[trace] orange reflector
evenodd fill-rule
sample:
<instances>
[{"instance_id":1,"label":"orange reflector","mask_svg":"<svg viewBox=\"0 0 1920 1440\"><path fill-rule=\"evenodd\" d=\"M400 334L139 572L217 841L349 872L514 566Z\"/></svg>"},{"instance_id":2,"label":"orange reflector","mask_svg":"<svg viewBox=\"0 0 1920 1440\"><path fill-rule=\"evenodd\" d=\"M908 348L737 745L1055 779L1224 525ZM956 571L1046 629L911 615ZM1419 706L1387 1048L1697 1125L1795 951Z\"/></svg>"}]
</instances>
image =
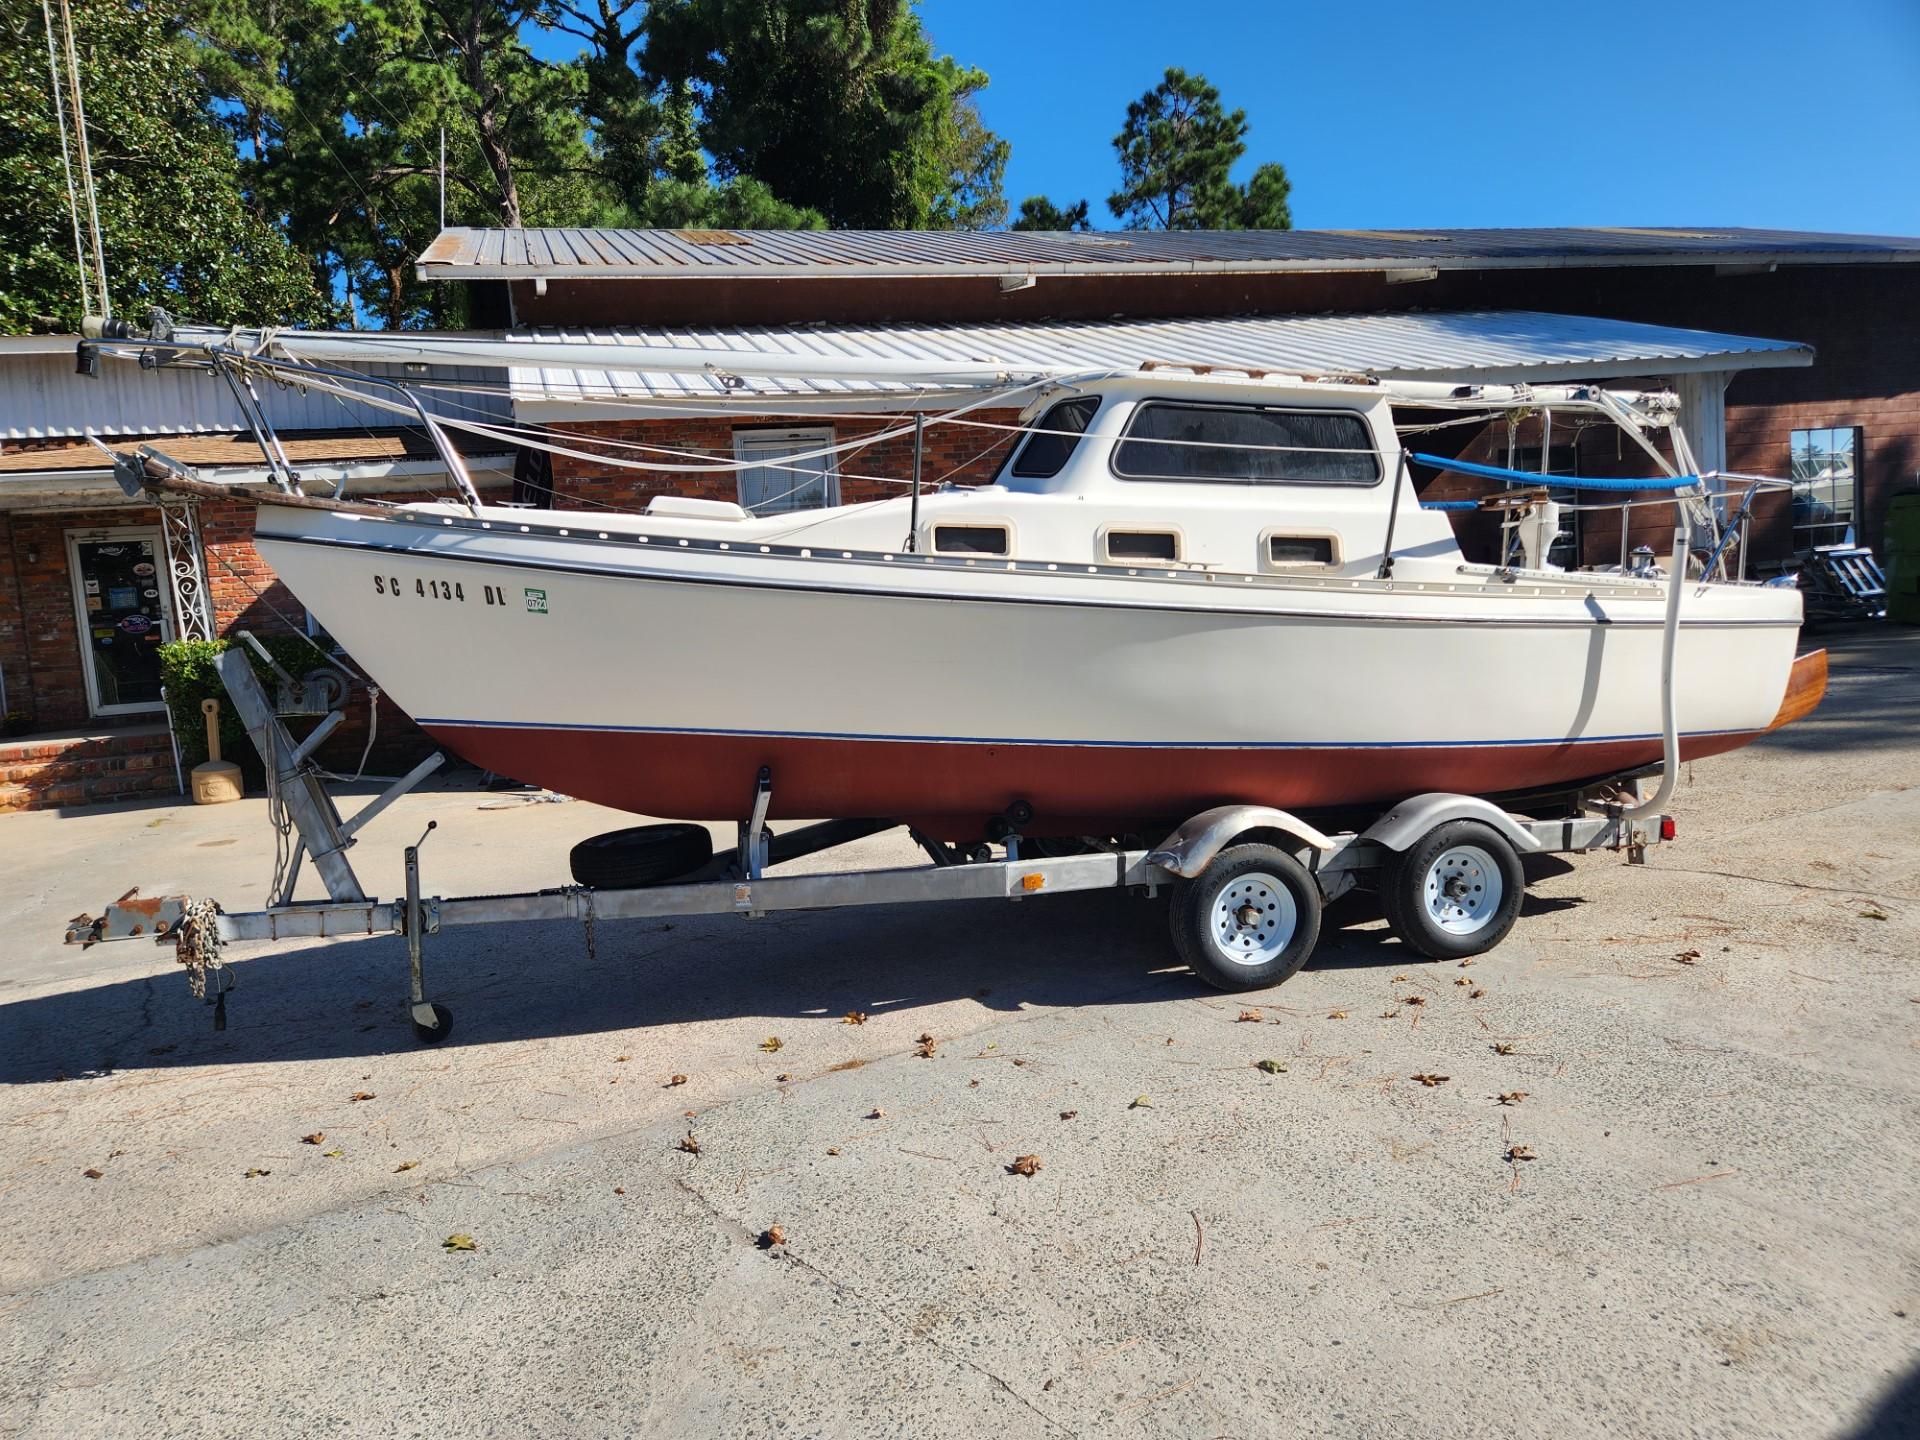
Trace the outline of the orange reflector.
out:
<instances>
[{"instance_id":1,"label":"orange reflector","mask_svg":"<svg viewBox=\"0 0 1920 1440\"><path fill-rule=\"evenodd\" d=\"M1021 888L1028 892L1035 892L1044 888L1046 881L1043 875L1036 873L1030 873L1023 876L1021 880Z\"/></svg>"},{"instance_id":2,"label":"orange reflector","mask_svg":"<svg viewBox=\"0 0 1920 1440\"><path fill-rule=\"evenodd\" d=\"M1676 833L1676 824L1674 818L1670 816L1664 816L1660 818L1659 833L1661 841L1671 841L1675 839Z\"/></svg>"}]
</instances>

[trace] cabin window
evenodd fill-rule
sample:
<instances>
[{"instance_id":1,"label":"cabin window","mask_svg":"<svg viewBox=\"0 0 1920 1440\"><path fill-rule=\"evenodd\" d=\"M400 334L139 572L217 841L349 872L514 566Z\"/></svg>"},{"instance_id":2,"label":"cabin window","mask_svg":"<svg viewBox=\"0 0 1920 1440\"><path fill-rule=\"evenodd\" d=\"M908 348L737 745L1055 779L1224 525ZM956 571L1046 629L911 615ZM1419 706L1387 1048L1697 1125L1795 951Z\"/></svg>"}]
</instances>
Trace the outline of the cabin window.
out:
<instances>
[{"instance_id":1,"label":"cabin window","mask_svg":"<svg viewBox=\"0 0 1920 1440\"><path fill-rule=\"evenodd\" d=\"M1337 555L1335 543L1332 537L1271 534L1266 538L1266 559L1271 568L1330 568L1336 563Z\"/></svg>"},{"instance_id":2,"label":"cabin window","mask_svg":"<svg viewBox=\"0 0 1920 1440\"><path fill-rule=\"evenodd\" d=\"M1380 480L1381 470L1369 426L1359 414L1343 411L1291 411L1265 407L1153 401L1138 406L1112 461L1115 472L1124 478L1251 483L1370 484Z\"/></svg>"},{"instance_id":3,"label":"cabin window","mask_svg":"<svg viewBox=\"0 0 1920 1440\"><path fill-rule=\"evenodd\" d=\"M1058 402L1045 411L1016 455L1011 467L1012 475L1025 478L1049 478L1058 474L1074 452L1100 405L1098 397L1086 396Z\"/></svg>"},{"instance_id":4,"label":"cabin window","mask_svg":"<svg viewBox=\"0 0 1920 1440\"><path fill-rule=\"evenodd\" d=\"M1003 526L967 525L937 525L934 529L934 550L938 553L950 554L1006 556L1009 552L1009 531Z\"/></svg>"},{"instance_id":5,"label":"cabin window","mask_svg":"<svg viewBox=\"0 0 1920 1440\"><path fill-rule=\"evenodd\" d=\"M733 431L734 458L747 463L738 473L739 504L757 516L837 505L838 483L832 456L815 453L833 445L834 433L831 428L777 429L744 428Z\"/></svg>"},{"instance_id":6,"label":"cabin window","mask_svg":"<svg viewBox=\"0 0 1920 1440\"><path fill-rule=\"evenodd\" d=\"M1852 426L1791 431L1792 514L1796 549L1847 542L1855 517L1856 469L1860 431Z\"/></svg>"},{"instance_id":7,"label":"cabin window","mask_svg":"<svg viewBox=\"0 0 1920 1440\"><path fill-rule=\"evenodd\" d=\"M1138 561L1173 562L1179 560L1179 536L1171 531L1108 531L1105 537L1105 557L1112 561Z\"/></svg>"}]
</instances>

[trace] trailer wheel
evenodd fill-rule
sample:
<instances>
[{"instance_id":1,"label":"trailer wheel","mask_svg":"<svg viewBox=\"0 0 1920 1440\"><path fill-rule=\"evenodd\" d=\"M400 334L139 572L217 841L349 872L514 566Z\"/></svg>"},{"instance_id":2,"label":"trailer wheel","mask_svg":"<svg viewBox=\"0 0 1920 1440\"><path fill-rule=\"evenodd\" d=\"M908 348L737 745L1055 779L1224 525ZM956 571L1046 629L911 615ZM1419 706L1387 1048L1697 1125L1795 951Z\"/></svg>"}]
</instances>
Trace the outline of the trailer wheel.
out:
<instances>
[{"instance_id":1,"label":"trailer wheel","mask_svg":"<svg viewBox=\"0 0 1920 1440\"><path fill-rule=\"evenodd\" d=\"M1169 919L1176 951L1198 977L1219 989L1237 992L1282 984L1302 967L1317 943L1323 904L1318 885L1302 865L1285 852L1268 844L1246 843L1224 848L1197 878L1176 885Z\"/></svg>"},{"instance_id":2,"label":"trailer wheel","mask_svg":"<svg viewBox=\"0 0 1920 1440\"><path fill-rule=\"evenodd\" d=\"M1382 897L1389 927L1407 946L1435 959L1459 959L1489 951L1507 936L1516 921L1524 895L1525 878L1519 858L1511 844L1493 828L1479 821L1461 820L1440 825L1390 861L1383 876Z\"/></svg>"},{"instance_id":3,"label":"trailer wheel","mask_svg":"<svg viewBox=\"0 0 1920 1440\"><path fill-rule=\"evenodd\" d=\"M712 858L712 838L704 826L694 824L663 824L628 828L595 836L575 844L569 855L569 867L577 884L597 889L632 889L669 880L700 868Z\"/></svg>"}]
</instances>

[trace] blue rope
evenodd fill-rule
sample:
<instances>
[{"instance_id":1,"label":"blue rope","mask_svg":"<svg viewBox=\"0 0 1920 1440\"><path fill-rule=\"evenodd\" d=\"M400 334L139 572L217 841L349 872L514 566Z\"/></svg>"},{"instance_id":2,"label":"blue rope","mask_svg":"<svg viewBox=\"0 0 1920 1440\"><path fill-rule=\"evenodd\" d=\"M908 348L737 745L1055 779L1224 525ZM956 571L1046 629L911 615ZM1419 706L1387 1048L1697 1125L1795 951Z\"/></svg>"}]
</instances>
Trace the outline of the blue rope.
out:
<instances>
[{"instance_id":1,"label":"blue rope","mask_svg":"<svg viewBox=\"0 0 1920 1440\"><path fill-rule=\"evenodd\" d=\"M1472 500L1443 500L1441 501L1421 501L1420 508L1424 510L1445 511L1479 510L1479 502Z\"/></svg>"},{"instance_id":2,"label":"blue rope","mask_svg":"<svg viewBox=\"0 0 1920 1440\"><path fill-rule=\"evenodd\" d=\"M1700 484L1700 477L1692 475L1646 478L1579 477L1551 476L1411 452L1409 458L1419 463L1454 472L1505 481L1510 484L1549 485L1556 488L1627 492L1650 490L1675 490Z\"/></svg>"}]
</instances>

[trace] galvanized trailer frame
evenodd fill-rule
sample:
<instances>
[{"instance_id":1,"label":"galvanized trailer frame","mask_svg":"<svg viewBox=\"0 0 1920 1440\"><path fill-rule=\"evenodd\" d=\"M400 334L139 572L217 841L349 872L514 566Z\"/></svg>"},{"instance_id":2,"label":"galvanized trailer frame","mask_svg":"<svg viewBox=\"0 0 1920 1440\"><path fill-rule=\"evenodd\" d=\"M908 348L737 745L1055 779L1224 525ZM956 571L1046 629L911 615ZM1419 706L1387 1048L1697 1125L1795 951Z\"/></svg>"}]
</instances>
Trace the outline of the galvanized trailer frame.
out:
<instances>
[{"instance_id":1,"label":"galvanized trailer frame","mask_svg":"<svg viewBox=\"0 0 1920 1440\"><path fill-rule=\"evenodd\" d=\"M641 888L600 891L580 885L503 895L443 897L423 893L421 852L434 824L404 851L405 893L390 901L367 896L347 855L365 824L434 771L442 759L432 755L348 819L342 819L313 755L317 739L338 724L336 709L304 742L295 742L243 650L236 647L219 657L220 674L267 768L270 804L285 817L294 850L264 910L231 913L184 897L116 902L95 925L89 939L130 938L146 933L175 946L220 1025L233 976L219 953L227 943L399 934L407 943L410 1015L418 1038L432 1044L450 1032L451 1012L427 998L424 962L425 939L454 926L567 919L585 925L590 947L596 921L726 914L754 918L770 912L970 899L1024 900L1057 893L1123 889L1145 893L1199 879L1223 849L1252 839L1279 847L1305 865L1324 902L1337 898L1372 870L1452 821L1475 820L1504 839L1519 855L1617 850L1639 864L1647 846L1673 837L1672 820L1659 814L1635 818L1637 789L1564 818L1536 820L1510 814L1483 798L1438 792L1409 798L1366 828L1330 835L1282 809L1227 805L1195 815L1153 847L1087 840L1084 853L1046 854L1019 835L1019 807L1006 819L1000 859L984 845L966 853L910 830L929 858L927 865L776 875L768 868L890 827L881 821L829 821L774 835L765 827L774 778L765 768L753 778L749 814L737 824L737 843L690 878ZM302 853L309 855L330 896L323 902L291 899Z\"/></svg>"}]
</instances>

